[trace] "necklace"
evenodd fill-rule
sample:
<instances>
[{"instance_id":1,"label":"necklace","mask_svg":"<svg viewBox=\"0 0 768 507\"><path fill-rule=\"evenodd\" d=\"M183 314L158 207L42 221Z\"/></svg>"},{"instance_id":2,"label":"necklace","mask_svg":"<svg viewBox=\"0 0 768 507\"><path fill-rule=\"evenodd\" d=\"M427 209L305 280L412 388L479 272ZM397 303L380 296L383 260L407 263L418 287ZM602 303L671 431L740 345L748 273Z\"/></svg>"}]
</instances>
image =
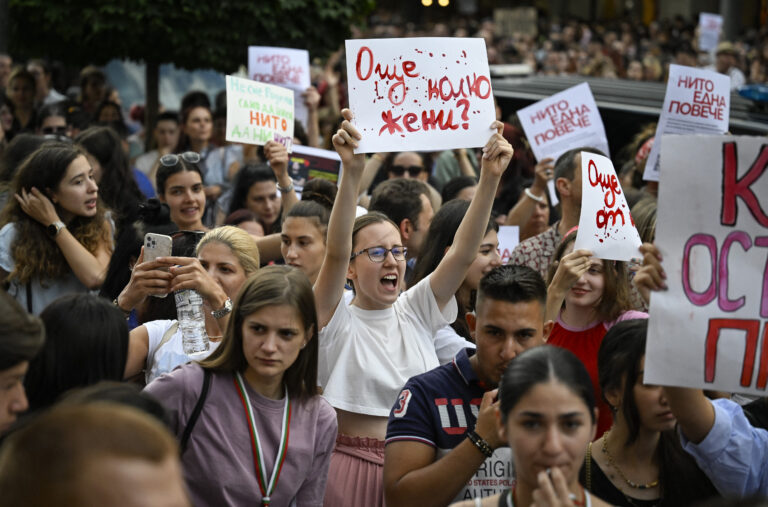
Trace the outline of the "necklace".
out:
<instances>
[{"instance_id":1,"label":"necklace","mask_svg":"<svg viewBox=\"0 0 768 507\"><path fill-rule=\"evenodd\" d=\"M602 451L605 453L612 468L614 468L626 484L635 489L643 490L655 488L660 483L658 478L650 483L642 484L638 484L628 479L626 476L616 463L613 456L608 449L608 442L610 431L606 431L603 437L603 442Z\"/></svg>"},{"instance_id":2,"label":"necklace","mask_svg":"<svg viewBox=\"0 0 768 507\"><path fill-rule=\"evenodd\" d=\"M248 422L257 480L262 497L262 507L270 506L271 498L284 463L289 437L291 410L289 396L286 387L285 394L285 399L280 442L272 472L271 477L267 479L266 468L263 456L263 452L255 422L252 408L241 374L236 372L234 382L245 411Z\"/></svg>"}]
</instances>

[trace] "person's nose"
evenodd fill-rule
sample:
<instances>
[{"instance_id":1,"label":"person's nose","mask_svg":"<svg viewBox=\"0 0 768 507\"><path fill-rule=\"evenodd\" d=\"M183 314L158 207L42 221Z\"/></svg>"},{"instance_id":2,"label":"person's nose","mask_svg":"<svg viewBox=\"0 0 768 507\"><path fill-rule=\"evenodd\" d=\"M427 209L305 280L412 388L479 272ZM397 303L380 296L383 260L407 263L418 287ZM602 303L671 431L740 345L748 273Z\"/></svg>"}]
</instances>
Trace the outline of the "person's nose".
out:
<instances>
[{"instance_id":1,"label":"person's nose","mask_svg":"<svg viewBox=\"0 0 768 507\"><path fill-rule=\"evenodd\" d=\"M277 352L277 343L278 337L275 331L270 331L266 333L266 334L262 343L261 348L265 353L270 354Z\"/></svg>"},{"instance_id":2,"label":"person's nose","mask_svg":"<svg viewBox=\"0 0 768 507\"><path fill-rule=\"evenodd\" d=\"M522 348L516 339L512 336L508 336L505 341L503 348L501 352L502 359L506 361L510 361L522 352Z\"/></svg>"},{"instance_id":3,"label":"person's nose","mask_svg":"<svg viewBox=\"0 0 768 507\"><path fill-rule=\"evenodd\" d=\"M20 381L18 385L15 389L16 391L11 402L11 412L15 414L22 413L26 411L29 407L28 401L23 384Z\"/></svg>"},{"instance_id":4,"label":"person's nose","mask_svg":"<svg viewBox=\"0 0 768 507\"><path fill-rule=\"evenodd\" d=\"M545 435L545 440L542 449L546 454L553 456L560 454L562 452L563 448L562 436L557 425L552 423L547 429Z\"/></svg>"},{"instance_id":5,"label":"person's nose","mask_svg":"<svg viewBox=\"0 0 768 507\"><path fill-rule=\"evenodd\" d=\"M490 264L494 267L500 266L501 264L501 257L499 254L498 249L494 248L490 255L491 257Z\"/></svg>"},{"instance_id":6,"label":"person's nose","mask_svg":"<svg viewBox=\"0 0 768 507\"><path fill-rule=\"evenodd\" d=\"M383 262L386 266L395 266L397 265L397 261L394 256L394 255L391 250L386 252Z\"/></svg>"},{"instance_id":7,"label":"person's nose","mask_svg":"<svg viewBox=\"0 0 768 507\"><path fill-rule=\"evenodd\" d=\"M298 256L298 249L295 243L291 243L287 248L286 254L286 258L289 259L296 259Z\"/></svg>"}]
</instances>

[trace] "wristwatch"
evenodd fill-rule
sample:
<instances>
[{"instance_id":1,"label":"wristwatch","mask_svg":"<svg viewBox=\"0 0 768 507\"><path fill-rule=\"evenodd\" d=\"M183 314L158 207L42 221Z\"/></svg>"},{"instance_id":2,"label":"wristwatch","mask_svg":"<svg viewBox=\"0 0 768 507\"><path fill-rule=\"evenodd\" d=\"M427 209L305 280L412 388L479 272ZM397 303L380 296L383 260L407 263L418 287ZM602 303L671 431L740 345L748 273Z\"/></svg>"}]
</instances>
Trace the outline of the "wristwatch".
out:
<instances>
[{"instance_id":1,"label":"wristwatch","mask_svg":"<svg viewBox=\"0 0 768 507\"><path fill-rule=\"evenodd\" d=\"M222 308L217 310L212 310L211 314L215 319L219 319L225 316L231 312L233 307L231 299L227 298Z\"/></svg>"},{"instance_id":2,"label":"wristwatch","mask_svg":"<svg viewBox=\"0 0 768 507\"><path fill-rule=\"evenodd\" d=\"M67 227L63 222L57 221L47 226L46 230L49 236L53 238L57 237L61 230Z\"/></svg>"},{"instance_id":3,"label":"wristwatch","mask_svg":"<svg viewBox=\"0 0 768 507\"><path fill-rule=\"evenodd\" d=\"M280 194L286 194L294 190L294 185L292 179L291 182L287 187L283 187L279 185L279 183L276 185L278 190L282 193Z\"/></svg>"}]
</instances>

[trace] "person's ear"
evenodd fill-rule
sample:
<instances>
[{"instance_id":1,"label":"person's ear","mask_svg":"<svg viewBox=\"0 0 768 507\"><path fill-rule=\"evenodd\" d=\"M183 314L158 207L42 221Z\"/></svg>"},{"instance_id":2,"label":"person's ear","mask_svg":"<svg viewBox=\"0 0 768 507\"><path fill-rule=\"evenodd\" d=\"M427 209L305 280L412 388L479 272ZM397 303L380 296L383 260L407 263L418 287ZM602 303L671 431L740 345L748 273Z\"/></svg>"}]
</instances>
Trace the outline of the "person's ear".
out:
<instances>
[{"instance_id":1,"label":"person's ear","mask_svg":"<svg viewBox=\"0 0 768 507\"><path fill-rule=\"evenodd\" d=\"M543 330L543 339L545 343L548 341L551 332L554 326L554 321L550 320L549 320L544 323Z\"/></svg>"},{"instance_id":2,"label":"person's ear","mask_svg":"<svg viewBox=\"0 0 768 507\"><path fill-rule=\"evenodd\" d=\"M503 423L501 419L501 413L498 406L495 408L496 422L498 433L500 440L504 443L508 442L506 427ZM593 437L594 439L594 434Z\"/></svg>"},{"instance_id":3,"label":"person's ear","mask_svg":"<svg viewBox=\"0 0 768 507\"><path fill-rule=\"evenodd\" d=\"M610 389L603 391L603 395L608 403L614 411L618 411L620 407L622 400L622 388L615 387Z\"/></svg>"},{"instance_id":4,"label":"person's ear","mask_svg":"<svg viewBox=\"0 0 768 507\"><path fill-rule=\"evenodd\" d=\"M465 319L467 323L471 338L476 341L476 327L477 321L476 316L474 312L467 312L465 315Z\"/></svg>"},{"instance_id":5,"label":"person's ear","mask_svg":"<svg viewBox=\"0 0 768 507\"><path fill-rule=\"evenodd\" d=\"M353 264L354 259L349 261L348 265L347 274L346 276L347 280L355 280L356 278L356 271L353 265Z\"/></svg>"},{"instance_id":6,"label":"person's ear","mask_svg":"<svg viewBox=\"0 0 768 507\"><path fill-rule=\"evenodd\" d=\"M571 196L571 181L564 177L560 177L555 179L555 186L557 190L560 195L566 195Z\"/></svg>"},{"instance_id":7,"label":"person's ear","mask_svg":"<svg viewBox=\"0 0 768 507\"><path fill-rule=\"evenodd\" d=\"M400 223L398 228L403 242L407 241L413 230L413 225L409 218L404 218Z\"/></svg>"}]
</instances>

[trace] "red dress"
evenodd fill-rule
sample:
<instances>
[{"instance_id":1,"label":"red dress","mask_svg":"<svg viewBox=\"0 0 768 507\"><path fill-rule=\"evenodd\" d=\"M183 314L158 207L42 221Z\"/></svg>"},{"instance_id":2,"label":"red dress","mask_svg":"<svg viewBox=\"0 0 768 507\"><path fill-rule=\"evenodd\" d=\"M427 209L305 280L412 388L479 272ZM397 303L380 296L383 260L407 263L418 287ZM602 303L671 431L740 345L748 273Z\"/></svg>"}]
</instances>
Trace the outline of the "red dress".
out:
<instances>
[{"instance_id":1,"label":"red dress","mask_svg":"<svg viewBox=\"0 0 768 507\"><path fill-rule=\"evenodd\" d=\"M599 322L590 324L584 328L578 328L569 326L563 322L559 315L546 343L564 348L574 353L584 364L591 379L596 402L599 411L597 425L596 440L612 426L612 415L609 405L603 400L598 379L598 351L604 337L610 327L619 322L625 320L641 318L648 318L646 313L634 311L628 311L621 314L619 318L612 322Z\"/></svg>"}]
</instances>

